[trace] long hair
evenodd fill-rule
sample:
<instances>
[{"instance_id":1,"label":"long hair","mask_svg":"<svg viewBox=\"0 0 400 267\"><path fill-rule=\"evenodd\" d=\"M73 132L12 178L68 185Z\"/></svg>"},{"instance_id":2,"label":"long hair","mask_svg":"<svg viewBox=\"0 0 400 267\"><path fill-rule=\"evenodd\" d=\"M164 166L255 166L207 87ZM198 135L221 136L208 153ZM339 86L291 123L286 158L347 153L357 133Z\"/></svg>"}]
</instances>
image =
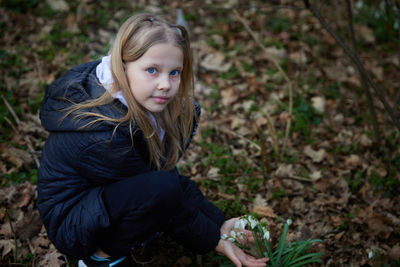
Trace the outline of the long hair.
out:
<instances>
[{"instance_id":1,"label":"long hair","mask_svg":"<svg viewBox=\"0 0 400 267\"><path fill-rule=\"evenodd\" d=\"M192 63L192 56L190 46L189 35L183 26L171 24L162 18L146 14L139 14L131 17L123 23L118 32L112 48L110 62L113 81L111 92L106 91L101 97L87 102L75 104L68 110L66 116L74 112L79 119L86 117L94 117L90 124L101 122L116 122L118 126L123 123L128 123L130 128L132 123L142 131L148 148L149 162L158 169L170 170L174 167L190 138L195 114ZM137 60L152 46L161 43L169 43L181 48L183 55L183 68L181 72L180 86L176 95L161 113L152 114L136 101L129 86L125 70L125 63ZM121 91L127 103L128 110L123 118L109 118L103 114L91 113L81 110L110 103L112 99L111 94ZM160 129L156 125L163 128L165 133L163 139L160 138ZM131 131L131 140L135 132Z\"/></svg>"}]
</instances>

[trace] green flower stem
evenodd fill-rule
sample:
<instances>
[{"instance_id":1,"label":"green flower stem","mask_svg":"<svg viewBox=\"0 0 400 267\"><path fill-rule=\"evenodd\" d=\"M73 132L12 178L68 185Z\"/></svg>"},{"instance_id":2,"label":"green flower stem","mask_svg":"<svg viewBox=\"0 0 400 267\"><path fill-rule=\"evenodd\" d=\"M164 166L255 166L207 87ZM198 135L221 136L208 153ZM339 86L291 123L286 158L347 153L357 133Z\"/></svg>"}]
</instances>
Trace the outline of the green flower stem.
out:
<instances>
[{"instance_id":1,"label":"green flower stem","mask_svg":"<svg viewBox=\"0 0 400 267\"><path fill-rule=\"evenodd\" d=\"M258 250L259 257L257 258L261 258L263 257L263 253L259 239L257 235L257 230L259 230L255 228L253 229L252 230L256 246Z\"/></svg>"},{"instance_id":2,"label":"green flower stem","mask_svg":"<svg viewBox=\"0 0 400 267\"><path fill-rule=\"evenodd\" d=\"M286 224L285 223L283 233L279 242L278 245L277 249L278 253L277 257L274 263L274 266L278 266L280 260L283 253L283 251L285 248L286 242L285 244L287 234L288 232L288 225Z\"/></svg>"}]
</instances>

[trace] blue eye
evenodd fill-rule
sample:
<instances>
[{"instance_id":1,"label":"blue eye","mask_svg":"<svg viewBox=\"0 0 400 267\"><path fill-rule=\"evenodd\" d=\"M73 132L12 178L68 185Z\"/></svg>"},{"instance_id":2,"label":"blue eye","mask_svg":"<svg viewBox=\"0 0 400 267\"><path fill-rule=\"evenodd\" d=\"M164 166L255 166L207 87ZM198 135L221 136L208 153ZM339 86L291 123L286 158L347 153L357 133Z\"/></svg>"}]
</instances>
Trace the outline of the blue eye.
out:
<instances>
[{"instance_id":1,"label":"blue eye","mask_svg":"<svg viewBox=\"0 0 400 267\"><path fill-rule=\"evenodd\" d=\"M173 76L178 76L179 75L179 71L177 70L175 70L171 72L170 75Z\"/></svg>"},{"instance_id":2,"label":"blue eye","mask_svg":"<svg viewBox=\"0 0 400 267\"><path fill-rule=\"evenodd\" d=\"M151 74L155 74L156 73L156 69L152 67L150 68L149 69L148 67L147 72Z\"/></svg>"}]
</instances>

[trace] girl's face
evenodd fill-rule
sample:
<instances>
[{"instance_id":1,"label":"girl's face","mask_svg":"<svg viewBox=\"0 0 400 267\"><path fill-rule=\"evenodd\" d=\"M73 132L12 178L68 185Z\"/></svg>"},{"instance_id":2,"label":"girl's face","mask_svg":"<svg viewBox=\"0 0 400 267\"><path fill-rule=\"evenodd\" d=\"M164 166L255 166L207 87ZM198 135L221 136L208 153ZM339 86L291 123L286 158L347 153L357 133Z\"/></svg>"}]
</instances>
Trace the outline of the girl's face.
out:
<instances>
[{"instance_id":1,"label":"girl's face","mask_svg":"<svg viewBox=\"0 0 400 267\"><path fill-rule=\"evenodd\" d=\"M135 99L144 107L151 112L162 112L164 109L177 93L180 85L180 76L183 66L183 54L180 48L168 43L160 43L150 47L144 55L135 61L126 63L126 73L129 85Z\"/></svg>"}]
</instances>

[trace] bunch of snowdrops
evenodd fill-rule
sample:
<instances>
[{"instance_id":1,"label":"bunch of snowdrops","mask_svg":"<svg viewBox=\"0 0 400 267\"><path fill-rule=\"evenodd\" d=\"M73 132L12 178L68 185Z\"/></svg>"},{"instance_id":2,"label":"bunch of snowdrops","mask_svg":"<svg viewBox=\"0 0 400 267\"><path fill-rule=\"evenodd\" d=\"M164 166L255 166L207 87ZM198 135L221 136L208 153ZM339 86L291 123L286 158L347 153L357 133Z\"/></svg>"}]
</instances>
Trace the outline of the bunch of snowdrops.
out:
<instances>
[{"instance_id":1,"label":"bunch of snowdrops","mask_svg":"<svg viewBox=\"0 0 400 267\"><path fill-rule=\"evenodd\" d=\"M270 230L267 225L250 215L246 215L237 220L229 235L223 234L221 238L229 241L233 243L249 254L257 258L261 258L268 257L267 267L295 267L304 266L311 263L321 263L322 252L309 252L313 243L322 242L322 240L317 239L299 240L292 242L286 242L289 227L292 222L289 218L283 226L283 231L278 243L275 247L272 243ZM240 230L245 230L243 229L252 231L254 242L249 242L248 237ZM235 265L225 256L222 266L226 267Z\"/></svg>"}]
</instances>

